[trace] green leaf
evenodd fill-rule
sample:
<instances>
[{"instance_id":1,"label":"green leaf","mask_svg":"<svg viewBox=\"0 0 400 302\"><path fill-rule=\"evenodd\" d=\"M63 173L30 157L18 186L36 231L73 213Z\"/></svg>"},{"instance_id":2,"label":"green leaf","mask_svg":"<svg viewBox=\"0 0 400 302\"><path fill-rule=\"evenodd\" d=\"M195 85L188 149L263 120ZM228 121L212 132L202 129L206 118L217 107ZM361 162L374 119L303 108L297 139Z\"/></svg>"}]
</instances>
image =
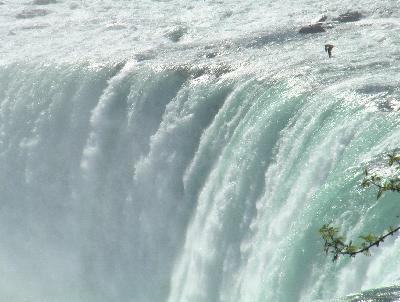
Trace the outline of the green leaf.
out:
<instances>
[{"instance_id":1,"label":"green leaf","mask_svg":"<svg viewBox=\"0 0 400 302\"><path fill-rule=\"evenodd\" d=\"M378 240L378 237L375 236L371 234L370 234L363 236L358 236L362 239L370 243L373 243Z\"/></svg>"},{"instance_id":2,"label":"green leaf","mask_svg":"<svg viewBox=\"0 0 400 302\"><path fill-rule=\"evenodd\" d=\"M395 153L391 154L388 154L389 158L389 163L388 161L389 166L391 166L395 163L399 164L399 162L398 162L400 159L400 155L395 155Z\"/></svg>"},{"instance_id":3,"label":"green leaf","mask_svg":"<svg viewBox=\"0 0 400 302\"><path fill-rule=\"evenodd\" d=\"M358 247L357 246L350 243L345 249L345 253L350 254L354 254L358 249Z\"/></svg>"}]
</instances>

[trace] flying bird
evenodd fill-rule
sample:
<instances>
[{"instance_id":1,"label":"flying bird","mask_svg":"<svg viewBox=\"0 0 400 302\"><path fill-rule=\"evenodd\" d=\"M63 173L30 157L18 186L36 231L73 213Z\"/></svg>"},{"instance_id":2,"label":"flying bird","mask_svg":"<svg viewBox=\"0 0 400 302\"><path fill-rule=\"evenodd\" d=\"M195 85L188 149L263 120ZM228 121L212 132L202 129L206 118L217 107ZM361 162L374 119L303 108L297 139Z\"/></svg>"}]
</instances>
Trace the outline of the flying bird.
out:
<instances>
[{"instance_id":1,"label":"flying bird","mask_svg":"<svg viewBox=\"0 0 400 302\"><path fill-rule=\"evenodd\" d=\"M329 44L325 44L325 51L328 52L329 58L331 58L332 54L332 50L334 46L335 45Z\"/></svg>"}]
</instances>

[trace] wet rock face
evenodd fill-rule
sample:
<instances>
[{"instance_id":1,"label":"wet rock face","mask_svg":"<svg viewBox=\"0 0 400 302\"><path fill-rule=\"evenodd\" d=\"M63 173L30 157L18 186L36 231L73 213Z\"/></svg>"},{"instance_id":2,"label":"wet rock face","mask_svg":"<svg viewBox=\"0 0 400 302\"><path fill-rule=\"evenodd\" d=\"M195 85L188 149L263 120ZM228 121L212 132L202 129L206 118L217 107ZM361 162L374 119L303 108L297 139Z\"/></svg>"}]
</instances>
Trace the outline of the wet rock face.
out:
<instances>
[{"instance_id":1,"label":"wet rock face","mask_svg":"<svg viewBox=\"0 0 400 302\"><path fill-rule=\"evenodd\" d=\"M41 16L44 16L50 13L51 12L45 9L25 9L20 13L16 15L16 18L19 19L28 19Z\"/></svg>"},{"instance_id":2,"label":"wet rock face","mask_svg":"<svg viewBox=\"0 0 400 302\"><path fill-rule=\"evenodd\" d=\"M342 23L359 21L363 16L360 12L356 11L349 11L345 13L338 16L338 17L331 19L334 21Z\"/></svg>"},{"instance_id":3,"label":"wet rock face","mask_svg":"<svg viewBox=\"0 0 400 302\"><path fill-rule=\"evenodd\" d=\"M320 23L315 23L317 24L312 24L307 26L303 26L299 31L299 33L306 34L319 33L324 32L326 31Z\"/></svg>"}]
</instances>

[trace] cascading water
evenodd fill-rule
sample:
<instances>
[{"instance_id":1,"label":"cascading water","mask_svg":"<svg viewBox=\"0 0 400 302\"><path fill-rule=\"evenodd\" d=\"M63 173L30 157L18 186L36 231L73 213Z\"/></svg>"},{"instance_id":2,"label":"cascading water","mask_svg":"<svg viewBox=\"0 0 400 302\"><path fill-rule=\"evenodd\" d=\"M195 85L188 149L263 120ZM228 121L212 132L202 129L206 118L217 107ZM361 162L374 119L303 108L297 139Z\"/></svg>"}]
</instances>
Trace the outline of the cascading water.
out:
<instances>
[{"instance_id":1,"label":"cascading water","mask_svg":"<svg viewBox=\"0 0 400 302\"><path fill-rule=\"evenodd\" d=\"M373 190L360 188L363 170L400 146L399 33L398 26L399 4L388 1L343 7L342 2L293 4L289 0L281 3L194 1L144 1L139 4L126 1L51 1L36 18L14 18L17 13L38 10L37 6L19 0L0 4L2 43L0 66L0 245L0 301L31 301L234 302L281 302L326 300L367 289L396 284L400 268L398 239L389 240L370 257L344 258L333 264L324 254L318 231L322 224L334 221L349 237L370 231L380 234L389 224L398 224L398 196L390 192L377 202ZM346 9L362 9L363 19L353 23L336 23L325 33L310 36L297 34L298 26L323 13L334 17ZM334 42L333 58L329 59L321 47L326 41ZM392 298L398 297L396 290L389 289ZM174 14L178 8L182 9L179 20Z\"/></svg>"}]
</instances>

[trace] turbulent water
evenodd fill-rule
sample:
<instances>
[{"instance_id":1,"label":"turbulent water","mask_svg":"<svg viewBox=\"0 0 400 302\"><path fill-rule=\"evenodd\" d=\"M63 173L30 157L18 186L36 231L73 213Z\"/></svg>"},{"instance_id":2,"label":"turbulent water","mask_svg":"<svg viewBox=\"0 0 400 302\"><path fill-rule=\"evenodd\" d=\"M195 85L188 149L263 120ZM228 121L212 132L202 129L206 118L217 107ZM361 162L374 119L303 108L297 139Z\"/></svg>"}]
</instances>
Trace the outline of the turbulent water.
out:
<instances>
[{"instance_id":1,"label":"turbulent water","mask_svg":"<svg viewBox=\"0 0 400 302\"><path fill-rule=\"evenodd\" d=\"M317 1L171 0L115 1L109 0L51 1L1 0L0 8L0 300L19 302L115 302L285 302L330 300L366 290L370 291L348 297L343 301L395 301L400 298L398 287L377 288L398 284L400 276L400 240L396 237L386 241L383 248L373 249L371 257L342 258L334 264L324 253L318 231L323 223L334 222L351 238L370 231L380 233L389 225L399 223L398 194L388 193L377 202L375 190L359 187L364 167L377 165L388 152L400 147L400 5L398 1ZM300 27L317 21L323 15L327 15L326 32L306 35L298 34ZM361 12L362 18L355 22L340 22L333 20L349 10ZM334 43L333 56L330 60L323 48L326 43Z\"/></svg>"}]
</instances>

